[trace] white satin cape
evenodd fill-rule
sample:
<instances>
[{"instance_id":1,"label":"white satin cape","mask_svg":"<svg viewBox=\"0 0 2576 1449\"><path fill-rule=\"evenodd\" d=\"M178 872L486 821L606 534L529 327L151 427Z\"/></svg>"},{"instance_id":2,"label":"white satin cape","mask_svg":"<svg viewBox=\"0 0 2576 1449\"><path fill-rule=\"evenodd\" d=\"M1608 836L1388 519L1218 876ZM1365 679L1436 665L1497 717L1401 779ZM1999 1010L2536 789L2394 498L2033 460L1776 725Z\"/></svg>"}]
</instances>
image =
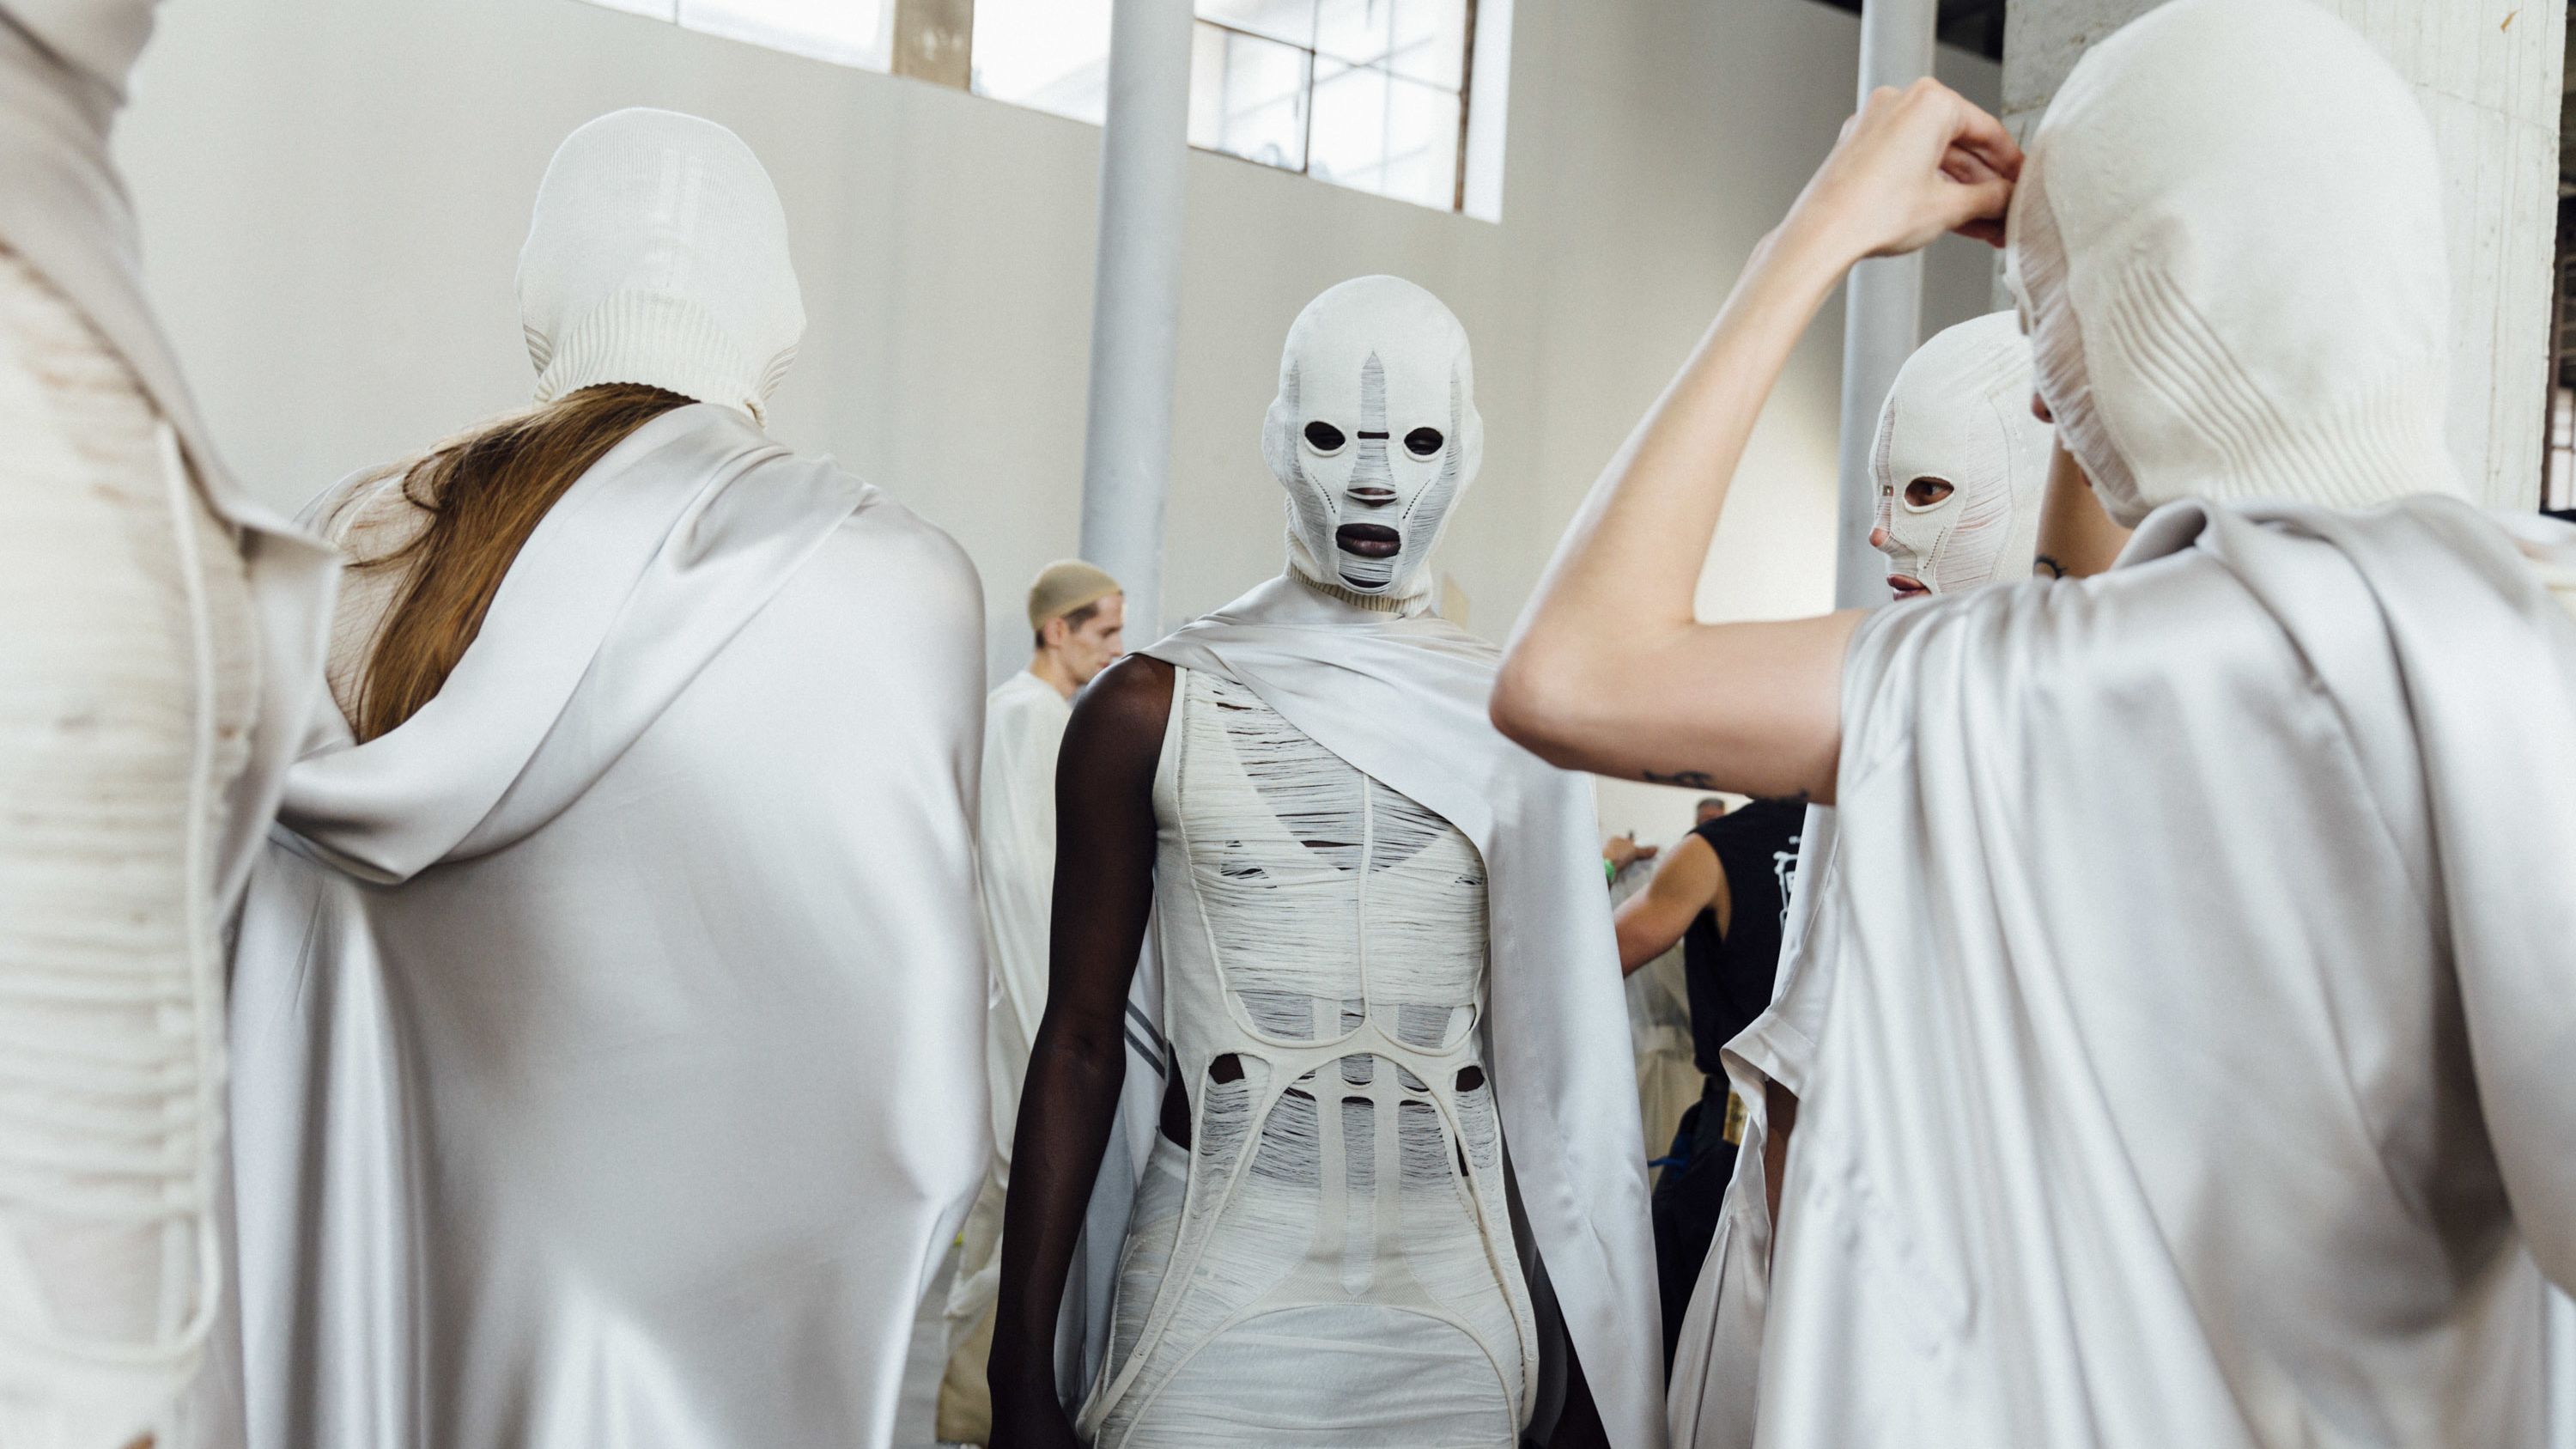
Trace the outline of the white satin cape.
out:
<instances>
[{"instance_id":1,"label":"white satin cape","mask_svg":"<svg viewBox=\"0 0 2576 1449\"><path fill-rule=\"evenodd\" d=\"M2355 1446L2532 1444L2543 1434L2543 1275L2576 1282L2576 946L2576 631L2524 554L2576 559L2576 531L2530 519L2516 540L2460 502L2421 497L2368 513L2180 503L2158 511L2110 575L1987 590L1884 612L1861 626L1846 664L1838 853L1853 887L1828 894L1835 977L1790 1166L1760 1362L1761 1445Z\"/></svg>"},{"instance_id":2,"label":"white satin cape","mask_svg":"<svg viewBox=\"0 0 2576 1449\"><path fill-rule=\"evenodd\" d=\"M1656 1372L1661 1344L1637 1100L1625 1007L1587 780L1548 766L1495 731L1486 714L1499 652L1436 616L1401 617L1341 603L1284 574L1142 651L1154 658L1239 681L1300 730L1351 765L1441 815L1473 841L1487 866L1491 946L1490 1061L1510 1161L1532 1238L1616 1449L1650 1449L1665 1442ZM1162 1093L1159 966L1149 949L1129 1008L1130 1048L1120 1118L1098 1180L1065 1301L1068 1330L1058 1333L1060 1389L1076 1402L1106 1350L1108 1304L1136 1181L1158 1119Z\"/></svg>"},{"instance_id":3,"label":"white satin cape","mask_svg":"<svg viewBox=\"0 0 2576 1449\"><path fill-rule=\"evenodd\" d=\"M972 856L982 637L978 581L953 542L829 463L789 455L736 413L695 404L646 423L575 484L532 534L443 691L402 727L360 746L331 709L289 781L282 825L254 874L236 961L233 1080L250 1437L259 1449L633 1448L887 1443L916 1306L984 1164L983 969Z\"/></svg>"}]
</instances>

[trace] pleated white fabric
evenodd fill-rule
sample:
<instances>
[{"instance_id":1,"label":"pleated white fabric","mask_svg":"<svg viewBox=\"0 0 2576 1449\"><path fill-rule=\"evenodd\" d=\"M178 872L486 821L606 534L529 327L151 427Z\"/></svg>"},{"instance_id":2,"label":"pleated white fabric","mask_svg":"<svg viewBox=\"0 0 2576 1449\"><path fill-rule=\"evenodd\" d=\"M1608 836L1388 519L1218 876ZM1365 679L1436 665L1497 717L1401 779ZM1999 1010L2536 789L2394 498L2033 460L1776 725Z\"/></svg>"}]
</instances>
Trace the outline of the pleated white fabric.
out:
<instances>
[{"instance_id":1,"label":"pleated white fabric","mask_svg":"<svg viewBox=\"0 0 2576 1449\"><path fill-rule=\"evenodd\" d=\"M2539 1443L2544 1415L2543 1276L2576 1282L2576 1098L2563 1085L2576 1034L2567 952L2576 918L2576 629L2526 555L2576 560L2576 530L2526 520L2516 537L2457 501L2426 497L2369 513L2177 504L2154 515L2114 573L1999 589L1884 612L1861 626L1846 666L1839 852L1858 888L1830 896L1839 966L1785 1188L1760 1386L1759 1445L2497 1446Z\"/></svg>"},{"instance_id":2,"label":"pleated white fabric","mask_svg":"<svg viewBox=\"0 0 2576 1449\"><path fill-rule=\"evenodd\" d=\"M573 486L531 536L445 689L406 724L359 746L333 710L291 778L284 821L254 878L236 959L235 1091L251 1442L265 1449L511 1445L561 1449L888 1442L916 1304L982 1171L987 1122L980 1054L985 986L971 852L982 638L977 578L949 539L830 464L788 455L733 411L697 404L646 423Z\"/></svg>"},{"instance_id":3,"label":"pleated white fabric","mask_svg":"<svg viewBox=\"0 0 2576 1449\"><path fill-rule=\"evenodd\" d=\"M0 571L0 976L0 1321L0 1444L26 1449L121 1447L149 1429L174 1446L187 1442L166 1413L195 1372L229 1286L219 1250L223 981L214 843L225 829L224 801L248 763L260 665L246 570L230 534L193 482L170 429L120 358L63 295L0 245Z\"/></svg>"},{"instance_id":4,"label":"pleated white fabric","mask_svg":"<svg viewBox=\"0 0 2576 1449\"><path fill-rule=\"evenodd\" d=\"M1590 795L1582 778L1548 768L1493 730L1486 713L1498 651L1436 617L1365 608L1283 575L1144 651L1186 669L1231 680L1324 750L1458 830L1487 869L1489 1083L1527 1226L1613 1441L1622 1449L1664 1442L1653 1368L1661 1353L1635 1089ZM1153 1147L1167 1047L1160 1038L1165 986L1158 953L1149 950L1130 1011L1131 1051L1120 1120L1098 1183L1068 1293L1060 1384L1077 1401L1107 1359L1119 1249L1127 1242ZM1540 1363L1542 1416L1550 1367ZM1158 913L1156 933L1179 928Z\"/></svg>"}]
</instances>

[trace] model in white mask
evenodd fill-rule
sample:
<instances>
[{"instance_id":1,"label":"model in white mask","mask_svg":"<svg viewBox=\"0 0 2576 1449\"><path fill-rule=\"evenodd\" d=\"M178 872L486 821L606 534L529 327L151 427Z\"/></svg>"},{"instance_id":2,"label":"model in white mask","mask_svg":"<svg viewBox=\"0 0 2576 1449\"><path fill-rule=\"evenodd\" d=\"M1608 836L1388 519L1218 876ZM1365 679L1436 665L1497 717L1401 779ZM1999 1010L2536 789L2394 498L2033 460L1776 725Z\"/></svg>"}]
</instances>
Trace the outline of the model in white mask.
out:
<instances>
[{"instance_id":1,"label":"model in white mask","mask_svg":"<svg viewBox=\"0 0 2576 1449\"><path fill-rule=\"evenodd\" d=\"M1313 307L1300 317L1287 342L1278 392L1264 423L1264 454L1287 493L1290 564L1300 577L1370 598L1404 600L1426 597L1433 589L1426 563L1455 503L1482 463L1482 423L1472 403L1472 372L1467 338L1455 317L1430 294L1393 278L1362 278L1346 284L1331 307Z\"/></svg>"},{"instance_id":2,"label":"model in white mask","mask_svg":"<svg viewBox=\"0 0 2576 1449\"><path fill-rule=\"evenodd\" d=\"M1761 1445L2401 1446L2534 1444L2542 1434L2543 1276L2576 1283L2576 994L2566 990L2576 880L2576 627L2548 585L2576 552L2576 529L2468 508L2445 451L2443 198L2429 129L2406 86L2360 36L2308 0L2172 0L2086 52L2023 155L1997 122L1933 83L1873 97L1739 283L1708 344L1604 481L1507 661L1497 714L1563 764L1705 773L1717 786L1837 800L1841 870L1834 988L1786 1175L1758 1405ZM1825 619L1701 626L1686 612L1705 536L1769 379L1848 266L1965 227L1993 239L2008 207L2042 398L2121 522L2150 510L2116 569Z\"/></svg>"},{"instance_id":3,"label":"model in white mask","mask_svg":"<svg viewBox=\"0 0 2576 1449\"><path fill-rule=\"evenodd\" d=\"M2009 310L1947 328L1918 349L1901 370L1881 411L1872 462L1879 506L1870 542L1890 560L1889 586L1899 599L1954 592L1998 579L2026 577L2033 558L2053 434L2032 412L2030 345Z\"/></svg>"},{"instance_id":4,"label":"model in white mask","mask_svg":"<svg viewBox=\"0 0 2576 1449\"><path fill-rule=\"evenodd\" d=\"M1872 539L1896 568L1888 581L1898 600L1940 596L2031 577L2054 432L2031 411L2033 364L2015 312L2000 312L1946 329L1924 344L1901 369L1882 408L1873 463L1882 511ZM1668 1391L1673 1439L1694 1449L1748 1449L1753 1442L1770 1278L1772 1169L1801 1097L1811 1090L1816 1049L1832 992L1841 894L1855 888L1836 851L1837 810L1811 804L1800 834L1798 872L1771 1007L1726 1046L1721 1058L1748 1120L1720 1224L1682 1324Z\"/></svg>"},{"instance_id":5,"label":"model in white mask","mask_svg":"<svg viewBox=\"0 0 2576 1449\"><path fill-rule=\"evenodd\" d=\"M772 442L759 422L803 325L780 202L750 149L720 125L662 111L620 111L576 130L546 172L518 281L540 403L396 470L361 475L316 508L356 561L334 634L334 699L290 777L282 823L255 875L236 953L235 1081L250 1442L260 1446L886 1445L918 1300L953 1236L984 1163L983 966L972 854L982 639L978 580L952 542L856 478ZM521 539L493 530L512 494L553 499ZM460 632L446 610L494 584Z\"/></svg>"},{"instance_id":6,"label":"model in white mask","mask_svg":"<svg viewBox=\"0 0 2576 1449\"><path fill-rule=\"evenodd\" d=\"M1634 1449L1662 1439L1648 1374L1658 1346L1636 1100L1587 789L1502 740L1485 717L1493 651L1429 612L1427 549L1478 464L1479 434L1464 330L1437 300L1408 282L1371 276L1326 291L1291 328L1265 450L1292 502L1291 571L1104 673L1078 703L1064 742L1054 976L1019 1123L993 1370L996 1446L1072 1444L1071 1405L1102 1449L1280 1443L1513 1446L1528 1426ZM1570 1388L1569 1338L1590 1386ZM1527 1239L1515 1230L1511 1180L1526 1211Z\"/></svg>"}]
</instances>

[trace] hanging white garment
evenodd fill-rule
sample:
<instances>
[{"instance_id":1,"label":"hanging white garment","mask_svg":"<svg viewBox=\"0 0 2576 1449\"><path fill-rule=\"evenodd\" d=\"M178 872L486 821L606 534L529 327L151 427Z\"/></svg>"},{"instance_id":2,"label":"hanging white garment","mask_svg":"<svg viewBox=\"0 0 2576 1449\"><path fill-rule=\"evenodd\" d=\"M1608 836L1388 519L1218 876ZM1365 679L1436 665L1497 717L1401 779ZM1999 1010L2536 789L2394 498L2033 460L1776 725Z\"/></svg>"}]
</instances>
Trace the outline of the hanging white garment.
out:
<instances>
[{"instance_id":1,"label":"hanging white garment","mask_svg":"<svg viewBox=\"0 0 2576 1449\"><path fill-rule=\"evenodd\" d=\"M1884 612L1861 625L1846 664L1839 816L1842 867L1869 889L1835 893L1838 970L1788 1175L1762 1356L1762 1445L2497 1446L2537 1443L2542 1430L2542 1276L2576 1282L2576 1097L2563 1089L2576 1035L2566 956L2576 917L2576 630L2504 530L2454 500L2422 497L2369 513L2177 504L2155 514L2112 574L1996 589ZM2576 529L2526 528L2520 548L2576 558Z\"/></svg>"},{"instance_id":2,"label":"hanging white garment","mask_svg":"<svg viewBox=\"0 0 2576 1449\"><path fill-rule=\"evenodd\" d=\"M1627 975L1625 988L1632 1052L1636 1066L1645 1158L1650 1162L1670 1152L1680 1119L1704 1094L1705 1079L1696 1063L1691 1032L1683 948L1678 943ZM1653 875L1653 865L1639 860L1617 874L1610 887L1613 910L1647 886Z\"/></svg>"},{"instance_id":3,"label":"hanging white garment","mask_svg":"<svg viewBox=\"0 0 2576 1449\"><path fill-rule=\"evenodd\" d=\"M404 725L361 745L332 710L293 773L282 827L259 865L236 950L235 1091L251 1442L261 1449L886 1444L918 1302L984 1165L983 975L970 816L980 711L980 586L953 542L828 463L791 456L731 410L693 404L645 423L573 485L527 540L446 686Z\"/></svg>"},{"instance_id":4,"label":"hanging white garment","mask_svg":"<svg viewBox=\"0 0 2576 1449\"><path fill-rule=\"evenodd\" d=\"M978 869L990 972L984 1056L990 1099L991 1163L966 1225L945 1314L950 1354L989 1352L989 1335L978 1330L997 1303L1001 1223L1021 1089L1046 996L1056 829L1054 786L1058 753L1072 707L1055 687L1024 669L994 689L986 701L982 754ZM981 1362L972 1365L968 1380L981 1382Z\"/></svg>"},{"instance_id":5,"label":"hanging white garment","mask_svg":"<svg viewBox=\"0 0 2576 1449\"><path fill-rule=\"evenodd\" d=\"M1487 871L1490 954L1487 986L1489 1084L1528 1229L1615 1446L1659 1446L1663 1425L1650 1370L1661 1348L1635 1093L1591 800L1581 778L1548 768L1494 731L1486 715L1497 651L1435 616L1383 612L1335 599L1296 577L1279 577L1143 652L1188 670L1236 682L1301 735L1379 785L1418 805L1462 834ZM1131 1047L1118 1132L1113 1132L1067 1292L1058 1381L1069 1401L1078 1401L1107 1360L1118 1255L1130 1232L1155 1140L1167 1046L1160 1038L1166 985L1156 950L1149 949L1129 1014ZM1178 930L1162 900L1150 941ZM1540 1363L1538 1399L1544 1410L1550 1366Z\"/></svg>"}]
</instances>

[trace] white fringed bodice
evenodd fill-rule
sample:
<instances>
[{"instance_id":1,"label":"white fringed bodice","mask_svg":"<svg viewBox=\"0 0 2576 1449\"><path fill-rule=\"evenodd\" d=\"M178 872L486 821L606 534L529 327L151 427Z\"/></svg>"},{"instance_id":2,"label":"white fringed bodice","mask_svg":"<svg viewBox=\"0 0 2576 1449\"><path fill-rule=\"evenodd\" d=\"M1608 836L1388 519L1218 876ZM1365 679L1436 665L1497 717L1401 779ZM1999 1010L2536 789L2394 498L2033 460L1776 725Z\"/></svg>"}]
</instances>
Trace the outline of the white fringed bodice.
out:
<instances>
[{"instance_id":1,"label":"white fringed bodice","mask_svg":"<svg viewBox=\"0 0 2576 1449\"><path fill-rule=\"evenodd\" d=\"M1157 1141L1122 1264L1111 1356L1084 1418L1102 1446L1277 1442L1292 1424L1296 1443L1510 1446L1527 1416L1535 1335L1504 1196L1500 1130L1481 1049L1488 941L1484 866L1473 845L1445 820L1330 754L1236 682L1181 669L1155 786L1159 941L1166 979L1165 1028L1191 1101L1191 1147Z\"/></svg>"}]
</instances>

